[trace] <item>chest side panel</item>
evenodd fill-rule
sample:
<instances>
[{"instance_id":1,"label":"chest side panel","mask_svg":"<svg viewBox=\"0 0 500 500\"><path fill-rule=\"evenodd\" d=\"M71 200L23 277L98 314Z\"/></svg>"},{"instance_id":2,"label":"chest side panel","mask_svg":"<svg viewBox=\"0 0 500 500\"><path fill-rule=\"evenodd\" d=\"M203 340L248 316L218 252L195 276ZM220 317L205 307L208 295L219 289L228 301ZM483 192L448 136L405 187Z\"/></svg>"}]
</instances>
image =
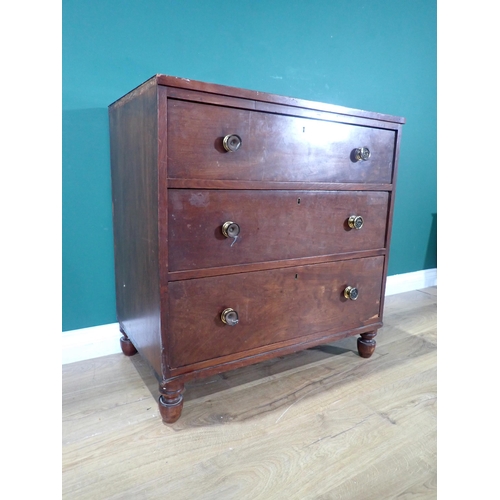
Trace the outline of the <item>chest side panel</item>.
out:
<instances>
[{"instance_id":1,"label":"chest side panel","mask_svg":"<svg viewBox=\"0 0 500 500\"><path fill-rule=\"evenodd\" d=\"M157 94L154 82L149 82L125 98L113 104L109 109L113 212L117 318L121 326L144 358L150 363L157 373L161 373L160 351L161 347L160 295L158 245L158 184L157 161L158 156L157 109Z\"/></svg>"}]
</instances>

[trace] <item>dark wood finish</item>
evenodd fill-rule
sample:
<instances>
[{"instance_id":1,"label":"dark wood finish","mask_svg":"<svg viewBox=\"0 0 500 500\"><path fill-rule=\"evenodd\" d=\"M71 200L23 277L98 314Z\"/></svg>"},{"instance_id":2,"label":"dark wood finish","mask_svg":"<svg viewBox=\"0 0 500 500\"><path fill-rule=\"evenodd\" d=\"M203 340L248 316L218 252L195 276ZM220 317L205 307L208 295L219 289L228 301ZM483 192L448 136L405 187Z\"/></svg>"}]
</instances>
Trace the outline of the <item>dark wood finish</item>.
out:
<instances>
[{"instance_id":1,"label":"dark wood finish","mask_svg":"<svg viewBox=\"0 0 500 500\"><path fill-rule=\"evenodd\" d=\"M301 265L307 265L318 264L326 262L346 260L357 258L385 255L385 248L381 249L371 249L367 251L357 251L319 256L298 258L282 260L257 262L253 263L219 267L204 268L191 270L180 271L168 273L168 281L175 281L213 276L235 274L243 272L249 272L268 269L276 269Z\"/></svg>"},{"instance_id":2,"label":"dark wood finish","mask_svg":"<svg viewBox=\"0 0 500 500\"><path fill-rule=\"evenodd\" d=\"M318 119L323 121L327 121L386 129L392 129L393 125L377 117L381 115L366 112L366 116L373 115L369 119L364 117L359 117L343 113L325 112L326 109L322 109L322 105L314 107L292 106L284 106L280 104L259 100L261 93L255 93L253 98L244 98L218 94L168 87L167 92L168 98L206 104L213 104L219 106L229 107L282 115L286 115L304 118Z\"/></svg>"},{"instance_id":3,"label":"dark wood finish","mask_svg":"<svg viewBox=\"0 0 500 500\"><path fill-rule=\"evenodd\" d=\"M253 191L169 190L169 270L174 271L215 267L263 261L281 260L383 248L385 247L385 230L388 211L388 192L357 192L273 191ZM238 223L241 229L237 238L225 237L221 229L226 220ZM354 214L363 216L364 224L360 230L351 229L347 222L349 217Z\"/></svg>"},{"instance_id":4,"label":"dark wood finish","mask_svg":"<svg viewBox=\"0 0 500 500\"><path fill-rule=\"evenodd\" d=\"M132 342L137 350L150 362L157 373L162 371L161 361L157 354L161 348L160 293L158 248L159 244L158 234L157 111L157 91L155 82L151 80L109 108L112 191L114 236L116 301L117 305L117 316L121 329Z\"/></svg>"},{"instance_id":5,"label":"dark wood finish","mask_svg":"<svg viewBox=\"0 0 500 500\"><path fill-rule=\"evenodd\" d=\"M385 248L379 249L372 249L365 251L357 251L309 257L296 258L283 260L267 261L245 264L187 270L168 273L168 282L189 279L194 279L203 277L216 276L223 274L233 274L252 271L270 269L277 269L287 267L292 267L298 265L304 265L319 264L325 262L345 260L381 255L385 255Z\"/></svg>"},{"instance_id":6,"label":"dark wood finish","mask_svg":"<svg viewBox=\"0 0 500 500\"><path fill-rule=\"evenodd\" d=\"M185 188L198 189L227 189L236 190L240 189L263 190L267 190L271 189L278 190L317 190L334 191L338 190L347 191L384 191L388 192L392 191L393 185L388 184L338 183L304 182L292 182L258 181L225 180L207 179L182 179L168 178L168 184L170 188L187 189Z\"/></svg>"},{"instance_id":7,"label":"dark wood finish","mask_svg":"<svg viewBox=\"0 0 500 500\"><path fill-rule=\"evenodd\" d=\"M333 324L331 329L320 334L304 335L296 338L270 345L258 347L245 352L245 357L238 357L238 355L233 354L217 358L188 365L184 367L174 368L170 369L170 378L181 376L184 382L210 376L278 357L284 356L295 352L329 343L338 341L346 337L359 335L366 332L382 327L382 321L368 325L348 330L336 330Z\"/></svg>"},{"instance_id":8,"label":"dark wood finish","mask_svg":"<svg viewBox=\"0 0 500 500\"><path fill-rule=\"evenodd\" d=\"M406 118L390 115L340 106L327 103L323 103L290 97L243 89L171 76L158 74L150 79L167 89L169 94L184 97L191 91L199 97L192 97L187 99L200 101L210 95L214 94L220 97L230 97L253 101L256 106L284 105L279 109L299 109L323 111L336 115L337 120L347 119L366 118L372 120L385 121L391 124L404 124Z\"/></svg>"},{"instance_id":9,"label":"dark wood finish","mask_svg":"<svg viewBox=\"0 0 500 500\"><path fill-rule=\"evenodd\" d=\"M129 357L134 355L138 352L137 351L135 347L126 334L122 332L123 334L121 338L120 339L120 343L121 349L124 355L129 356Z\"/></svg>"},{"instance_id":10,"label":"dark wood finish","mask_svg":"<svg viewBox=\"0 0 500 500\"><path fill-rule=\"evenodd\" d=\"M177 379L160 385L159 390L161 394L158 401L160 413L165 424L171 424L178 420L182 412L183 404L184 383Z\"/></svg>"},{"instance_id":11,"label":"dark wood finish","mask_svg":"<svg viewBox=\"0 0 500 500\"><path fill-rule=\"evenodd\" d=\"M261 346L266 346L307 334L319 334L335 326L338 330L347 330L379 321L379 305L384 257L368 258L281 269L174 282L169 284L170 300L170 315L169 328L171 339L171 367L178 367L231 354L243 355L244 351ZM239 322L234 328L224 324L219 317L226 307L232 307L239 314ZM358 300L347 300L342 293L348 285L355 286L360 291Z\"/></svg>"},{"instance_id":12,"label":"dark wood finish","mask_svg":"<svg viewBox=\"0 0 500 500\"><path fill-rule=\"evenodd\" d=\"M376 346L376 342L374 339L377 333L378 332L375 331L371 332L362 333L357 340L357 346L359 355L364 358L370 358L374 351Z\"/></svg>"},{"instance_id":13,"label":"dark wood finish","mask_svg":"<svg viewBox=\"0 0 500 500\"><path fill-rule=\"evenodd\" d=\"M149 363L159 382L159 407L164 423L174 423L181 415L185 382L358 334L359 356L368 357L374 352L376 331L381 327L401 129L404 118L161 75L157 75L109 106L117 305L123 353L131 356L136 350ZM236 133L243 141L235 153L224 150L223 137ZM229 220L239 225L238 238L224 237L221 226ZM229 307L237 311L238 325L225 325L221 313ZM350 215L361 215L365 221L361 230L351 229L347 222ZM366 146L372 154L367 161L355 161L354 150ZM343 292L349 284L360 291L357 300L347 299Z\"/></svg>"},{"instance_id":14,"label":"dark wood finish","mask_svg":"<svg viewBox=\"0 0 500 500\"><path fill-rule=\"evenodd\" d=\"M169 177L176 178L276 181L296 181L359 183L390 183L392 176L392 163L394 152L395 132L391 130L365 127L347 124L217 106L169 99L168 112L169 129L168 138ZM235 153L227 152L222 146L223 138L229 134L236 134L242 138L242 145ZM354 161L351 156L354 149L367 146L373 152L369 161Z\"/></svg>"}]
</instances>

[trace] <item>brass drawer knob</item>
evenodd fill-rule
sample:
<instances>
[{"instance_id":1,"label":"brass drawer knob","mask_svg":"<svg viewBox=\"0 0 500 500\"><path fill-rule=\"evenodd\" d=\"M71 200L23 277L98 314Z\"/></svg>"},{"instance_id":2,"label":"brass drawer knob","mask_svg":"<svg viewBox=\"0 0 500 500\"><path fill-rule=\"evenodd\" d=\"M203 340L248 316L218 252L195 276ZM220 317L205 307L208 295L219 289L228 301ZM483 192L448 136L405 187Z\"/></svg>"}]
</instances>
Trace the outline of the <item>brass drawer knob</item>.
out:
<instances>
[{"instance_id":1,"label":"brass drawer knob","mask_svg":"<svg viewBox=\"0 0 500 500\"><path fill-rule=\"evenodd\" d=\"M230 221L228 221L223 224L222 228L222 232L225 237L235 238L239 235L240 231L240 227L237 223Z\"/></svg>"},{"instance_id":2,"label":"brass drawer knob","mask_svg":"<svg viewBox=\"0 0 500 500\"><path fill-rule=\"evenodd\" d=\"M351 286L347 286L344 291L344 294L345 298L352 300L356 300L357 299L359 294L357 288Z\"/></svg>"},{"instance_id":3,"label":"brass drawer knob","mask_svg":"<svg viewBox=\"0 0 500 500\"><path fill-rule=\"evenodd\" d=\"M221 314L221 321L229 326L233 326L237 325L239 320L237 312L231 308L226 308Z\"/></svg>"},{"instance_id":4,"label":"brass drawer knob","mask_svg":"<svg viewBox=\"0 0 500 500\"><path fill-rule=\"evenodd\" d=\"M370 150L366 147L363 147L355 149L355 157L357 161L366 161L370 158L371 154Z\"/></svg>"},{"instance_id":5,"label":"brass drawer knob","mask_svg":"<svg viewBox=\"0 0 500 500\"><path fill-rule=\"evenodd\" d=\"M351 215L348 220L348 224L350 228L358 230L362 228L364 221L362 217L361 216Z\"/></svg>"},{"instance_id":6,"label":"brass drawer knob","mask_svg":"<svg viewBox=\"0 0 500 500\"><path fill-rule=\"evenodd\" d=\"M238 135L232 134L229 135L226 135L223 140L223 146L226 151L230 152L234 152L239 149L242 143L241 139Z\"/></svg>"}]
</instances>

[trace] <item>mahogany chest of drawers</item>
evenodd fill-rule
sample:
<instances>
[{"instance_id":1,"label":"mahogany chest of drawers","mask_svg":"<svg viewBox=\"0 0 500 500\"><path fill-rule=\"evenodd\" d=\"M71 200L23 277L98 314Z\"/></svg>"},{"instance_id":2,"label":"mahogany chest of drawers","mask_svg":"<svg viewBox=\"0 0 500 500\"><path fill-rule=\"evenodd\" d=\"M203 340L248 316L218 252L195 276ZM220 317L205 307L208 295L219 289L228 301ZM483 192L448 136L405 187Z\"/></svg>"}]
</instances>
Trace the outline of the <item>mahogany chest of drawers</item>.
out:
<instances>
[{"instance_id":1,"label":"mahogany chest of drawers","mask_svg":"<svg viewBox=\"0 0 500 500\"><path fill-rule=\"evenodd\" d=\"M121 345L126 356L139 352L150 364L159 382L159 407L164 422L173 423L181 416L185 382L358 334L358 352L364 358L374 352L376 331L381 327L400 137L404 118L161 75L157 75L109 106L117 316L122 334Z\"/></svg>"}]
</instances>

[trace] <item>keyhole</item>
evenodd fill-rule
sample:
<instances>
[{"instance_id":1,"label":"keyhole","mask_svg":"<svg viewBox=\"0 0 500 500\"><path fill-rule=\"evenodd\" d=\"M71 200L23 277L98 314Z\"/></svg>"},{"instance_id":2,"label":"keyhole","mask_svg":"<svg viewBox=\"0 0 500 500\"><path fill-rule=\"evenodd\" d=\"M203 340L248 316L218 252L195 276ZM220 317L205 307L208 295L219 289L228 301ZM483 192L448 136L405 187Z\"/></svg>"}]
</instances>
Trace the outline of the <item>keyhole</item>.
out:
<instances>
[{"instance_id":1,"label":"keyhole","mask_svg":"<svg viewBox=\"0 0 500 500\"><path fill-rule=\"evenodd\" d=\"M295 274L295 279L298 279L298 274Z\"/></svg>"},{"instance_id":2,"label":"keyhole","mask_svg":"<svg viewBox=\"0 0 500 500\"><path fill-rule=\"evenodd\" d=\"M299 197L297 200L297 204L299 204L300 206L301 200Z\"/></svg>"}]
</instances>

